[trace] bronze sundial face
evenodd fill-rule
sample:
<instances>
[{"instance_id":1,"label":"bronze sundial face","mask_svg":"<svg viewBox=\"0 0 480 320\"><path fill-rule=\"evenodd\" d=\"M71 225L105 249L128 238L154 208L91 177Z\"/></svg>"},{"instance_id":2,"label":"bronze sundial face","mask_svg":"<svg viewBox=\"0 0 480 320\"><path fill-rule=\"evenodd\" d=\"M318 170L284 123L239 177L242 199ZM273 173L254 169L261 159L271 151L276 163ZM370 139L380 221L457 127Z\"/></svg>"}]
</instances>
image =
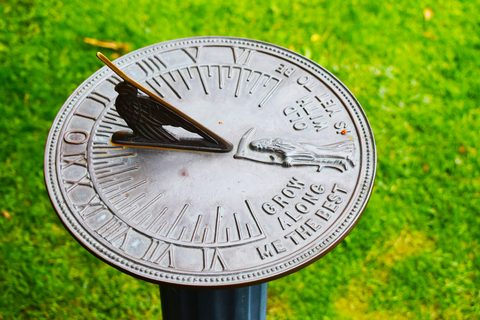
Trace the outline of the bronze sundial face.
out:
<instances>
[{"instance_id":1,"label":"bronze sundial face","mask_svg":"<svg viewBox=\"0 0 480 320\"><path fill-rule=\"evenodd\" d=\"M259 41L225 37L198 37L165 42L140 49L117 60L114 64L128 75L213 132L233 144L232 151L222 153L152 148L144 141L137 145L112 141L112 136L122 130L127 136L131 130L116 109L116 85L122 80L106 66L100 69L75 90L59 112L48 138L45 157L45 177L48 190L55 208L65 226L84 247L101 259L122 271L151 282L196 287L222 287L248 285L281 277L314 262L336 246L354 226L365 208L373 186L376 164L375 144L367 118L357 100L340 81L319 65L300 55L283 48ZM176 127L167 127L167 131L189 138L193 133Z\"/></svg>"}]
</instances>

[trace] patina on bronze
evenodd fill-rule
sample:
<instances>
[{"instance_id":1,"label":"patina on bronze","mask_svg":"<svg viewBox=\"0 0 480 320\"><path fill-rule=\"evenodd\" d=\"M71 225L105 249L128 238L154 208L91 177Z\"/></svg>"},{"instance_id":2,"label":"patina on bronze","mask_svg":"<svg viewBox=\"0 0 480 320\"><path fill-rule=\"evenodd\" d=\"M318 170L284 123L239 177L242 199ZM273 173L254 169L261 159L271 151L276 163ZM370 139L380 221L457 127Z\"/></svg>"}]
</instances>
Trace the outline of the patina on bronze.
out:
<instances>
[{"instance_id":1,"label":"patina on bronze","mask_svg":"<svg viewBox=\"0 0 480 320\"><path fill-rule=\"evenodd\" d=\"M360 105L348 89L334 76L313 61L281 47L255 40L225 37L199 37L169 41L143 48L116 60L113 66L151 93L146 92L106 67L102 68L85 81L70 97L59 112L48 137L45 156L45 180L54 206L65 226L80 243L99 258L126 273L154 283L194 287L224 288L252 285L284 276L312 263L333 249L352 229L360 217L369 199L375 177L376 161L375 144L369 123ZM130 98L141 99L138 108L147 108L154 100L156 111L168 105L163 119L159 112L155 123L168 133L163 135L144 134L126 114L120 114L118 96L124 89ZM215 151L191 148L193 139L205 146L211 143L224 152L195 152L184 150ZM201 132L177 121L178 114L203 128ZM141 95L135 88L145 92L149 97Z\"/></svg>"}]
</instances>

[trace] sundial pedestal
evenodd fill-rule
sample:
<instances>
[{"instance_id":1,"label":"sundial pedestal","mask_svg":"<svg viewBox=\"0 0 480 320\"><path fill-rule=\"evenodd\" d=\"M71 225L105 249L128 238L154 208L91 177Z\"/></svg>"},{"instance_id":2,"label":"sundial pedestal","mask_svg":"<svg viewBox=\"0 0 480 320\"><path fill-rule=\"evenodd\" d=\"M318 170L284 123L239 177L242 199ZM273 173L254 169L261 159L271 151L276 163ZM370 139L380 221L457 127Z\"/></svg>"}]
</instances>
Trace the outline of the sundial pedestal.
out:
<instances>
[{"instance_id":1,"label":"sundial pedestal","mask_svg":"<svg viewBox=\"0 0 480 320\"><path fill-rule=\"evenodd\" d=\"M214 290L188 289L160 286L160 296L162 304L162 314L164 320L265 320L267 309L267 293L268 283L262 283L257 285L239 288L230 289Z\"/></svg>"},{"instance_id":2,"label":"sundial pedestal","mask_svg":"<svg viewBox=\"0 0 480 320\"><path fill-rule=\"evenodd\" d=\"M59 112L52 126L45 149L45 181L53 205L64 225L80 244L100 259L127 274L160 285L164 314L172 319L202 319L214 311L229 312L229 319L242 319L241 314L264 320L267 282L295 272L324 256L343 240L359 220L370 197L376 173L376 151L372 131L362 108L354 96L336 77L313 61L282 47L255 40L226 37L198 37L163 42L132 52L111 63L103 55L98 56L107 64L78 87ZM188 318L194 312L198 317Z\"/></svg>"}]
</instances>

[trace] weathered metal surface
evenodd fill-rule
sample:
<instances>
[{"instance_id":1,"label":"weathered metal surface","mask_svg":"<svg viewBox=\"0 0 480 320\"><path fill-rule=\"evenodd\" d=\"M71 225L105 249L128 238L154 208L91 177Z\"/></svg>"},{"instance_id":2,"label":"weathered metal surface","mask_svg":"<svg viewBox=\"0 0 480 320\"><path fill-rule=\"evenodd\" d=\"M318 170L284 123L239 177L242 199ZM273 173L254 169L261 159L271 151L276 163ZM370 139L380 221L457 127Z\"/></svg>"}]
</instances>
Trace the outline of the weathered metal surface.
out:
<instances>
[{"instance_id":1,"label":"weathered metal surface","mask_svg":"<svg viewBox=\"0 0 480 320\"><path fill-rule=\"evenodd\" d=\"M113 89L122 80L106 67L95 73L72 94L58 114L48 138L45 157L45 180L54 206L65 226L81 244L101 259L124 272L155 283L199 287L222 287L251 285L283 276L312 263L334 248L354 226L366 206L373 186L376 164L375 144L369 123L359 103L342 83L322 67L302 56L280 47L255 40L223 37L198 37L165 42L140 49L117 60L115 64L127 74L212 131L234 144L233 150L226 153L193 152L112 144L112 134L129 128L114 108L118 93ZM188 132L172 127L167 129L180 136L188 136Z\"/></svg>"}]
</instances>

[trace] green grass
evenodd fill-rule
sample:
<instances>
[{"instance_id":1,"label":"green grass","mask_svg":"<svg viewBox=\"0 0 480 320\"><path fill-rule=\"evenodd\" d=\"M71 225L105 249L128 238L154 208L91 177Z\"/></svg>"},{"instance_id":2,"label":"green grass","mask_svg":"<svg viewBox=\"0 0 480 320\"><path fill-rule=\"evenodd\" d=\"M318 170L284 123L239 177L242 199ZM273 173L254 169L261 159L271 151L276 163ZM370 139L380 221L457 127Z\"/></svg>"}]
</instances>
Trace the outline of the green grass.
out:
<instances>
[{"instance_id":1,"label":"green grass","mask_svg":"<svg viewBox=\"0 0 480 320\"><path fill-rule=\"evenodd\" d=\"M480 1L279 1L256 3L225 1L84 1L0 0L0 209L4 212L0 217L0 319L159 319L161 314L158 287L123 274L90 255L64 229L51 206L43 182L43 149L49 128L61 105L79 84L102 65L95 56L96 48L83 43L83 37L129 42L136 49L165 40L202 35L226 35L259 39L292 49L318 62L337 76L351 89L365 109L374 131L378 153L378 171L376 183L369 206L355 229L336 249L316 263L292 275L270 283L268 319L480 319L480 107ZM428 6L434 11L433 19L426 22L423 11Z\"/></svg>"}]
</instances>

